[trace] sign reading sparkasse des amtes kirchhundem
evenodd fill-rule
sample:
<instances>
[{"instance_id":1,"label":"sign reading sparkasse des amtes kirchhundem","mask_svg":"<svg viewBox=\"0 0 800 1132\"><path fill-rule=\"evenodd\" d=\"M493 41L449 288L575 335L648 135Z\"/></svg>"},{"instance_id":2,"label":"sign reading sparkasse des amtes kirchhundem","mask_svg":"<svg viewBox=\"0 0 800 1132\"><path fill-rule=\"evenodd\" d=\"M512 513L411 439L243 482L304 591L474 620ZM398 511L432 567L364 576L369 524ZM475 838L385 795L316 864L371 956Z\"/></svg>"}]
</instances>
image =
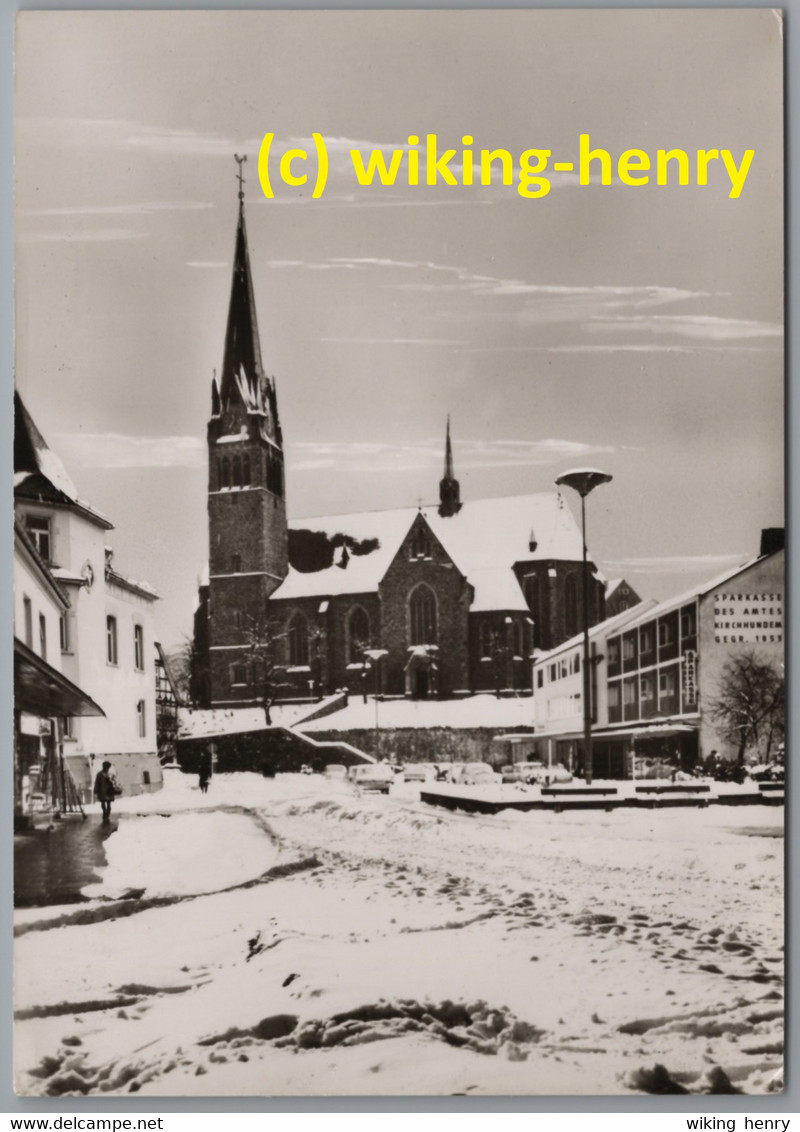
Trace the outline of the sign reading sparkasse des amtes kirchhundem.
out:
<instances>
[{"instance_id":1,"label":"sign reading sparkasse des amtes kirchhundem","mask_svg":"<svg viewBox=\"0 0 800 1132\"><path fill-rule=\"evenodd\" d=\"M757 643L780 643L783 639L783 610L781 593L735 593L721 592L714 595L714 630L716 643L752 642Z\"/></svg>"}]
</instances>

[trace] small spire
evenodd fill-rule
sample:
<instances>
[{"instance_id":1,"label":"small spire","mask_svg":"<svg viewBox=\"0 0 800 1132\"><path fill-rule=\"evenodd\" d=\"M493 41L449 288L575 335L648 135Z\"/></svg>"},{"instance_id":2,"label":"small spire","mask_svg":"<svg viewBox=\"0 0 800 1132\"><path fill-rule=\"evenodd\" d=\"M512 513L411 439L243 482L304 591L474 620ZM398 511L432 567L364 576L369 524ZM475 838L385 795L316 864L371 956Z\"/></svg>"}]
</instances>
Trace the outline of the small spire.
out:
<instances>
[{"instance_id":1,"label":"small spire","mask_svg":"<svg viewBox=\"0 0 800 1132\"><path fill-rule=\"evenodd\" d=\"M461 509L460 494L460 486L454 475L454 465L450 431L450 418L448 413L447 422L444 467L444 475L440 483L440 504L438 511L441 517L452 517Z\"/></svg>"},{"instance_id":2,"label":"small spire","mask_svg":"<svg viewBox=\"0 0 800 1132\"><path fill-rule=\"evenodd\" d=\"M234 154L234 158L237 163L238 167L237 177L239 184L238 198L240 202L240 207L243 206L244 198L244 193L243 189L244 183L244 178L242 170L242 166L247 160L247 156L246 154L240 157L238 154Z\"/></svg>"}]
</instances>

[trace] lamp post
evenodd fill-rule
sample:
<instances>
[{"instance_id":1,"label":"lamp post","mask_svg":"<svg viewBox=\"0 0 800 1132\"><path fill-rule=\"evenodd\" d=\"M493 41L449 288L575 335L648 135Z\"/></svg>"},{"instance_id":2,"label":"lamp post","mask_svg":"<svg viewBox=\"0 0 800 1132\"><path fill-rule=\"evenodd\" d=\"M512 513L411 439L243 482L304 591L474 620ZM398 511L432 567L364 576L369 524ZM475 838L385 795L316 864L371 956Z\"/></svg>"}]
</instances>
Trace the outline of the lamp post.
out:
<instances>
[{"instance_id":1,"label":"lamp post","mask_svg":"<svg viewBox=\"0 0 800 1132\"><path fill-rule=\"evenodd\" d=\"M555 479L556 485L570 487L577 491L581 499L582 541L583 617L583 706L584 728L584 777L587 784L592 783L592 742L591 727L592 721L590 655L589 633L590 625L589 592L590 588L587 555L585 498L596 486L612 481L612 476L596 469L584 468L569 470Z\"/></svg>"},{"instance_id":2,"label":"lamp post","mask_svg":"<svg viewBox=\"0 0 800 1132\"><path fill-rule=\"evenodd\" d=\"M376 758L380 761L379 703L379 692L380 684L379 680L380 668L380 660L386 655L388 655L388 650L384 649L365 649L364 654L373 662L375 669L375 744Z\"/></svg>"}]
</instances>

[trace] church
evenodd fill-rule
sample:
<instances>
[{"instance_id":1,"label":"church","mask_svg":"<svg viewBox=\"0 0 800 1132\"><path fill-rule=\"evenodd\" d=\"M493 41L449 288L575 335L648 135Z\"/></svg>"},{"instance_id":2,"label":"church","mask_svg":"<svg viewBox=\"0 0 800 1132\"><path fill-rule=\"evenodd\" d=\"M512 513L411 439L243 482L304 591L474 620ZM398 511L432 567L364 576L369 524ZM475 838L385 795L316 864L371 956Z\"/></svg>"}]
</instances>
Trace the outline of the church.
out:
<instances>
[{"instance_id":1,"label":"church","mask_svg":"<svg viewBox=\"0 0 800 1132\"><path fill-rule=\"evenodd\" d=\"M422 699L463 697L479 693L531 695L533 650L548 650L576 634L583 625L582 536L565 500L557 491L490 499L461 500L448 421L443 441L443 471L437 504L288 520L283 445L275 384L263 368L245 220L244 196L240 185L232 283L221 372L211 387L211 414L207 429L208 465L209 575L195 616L194 699L201 706L221 708L291 700L316 700L345 688L353 693ZM589 623L603 621L605 614L605 583L591 564Z\"/></svg>"}]
</instances>

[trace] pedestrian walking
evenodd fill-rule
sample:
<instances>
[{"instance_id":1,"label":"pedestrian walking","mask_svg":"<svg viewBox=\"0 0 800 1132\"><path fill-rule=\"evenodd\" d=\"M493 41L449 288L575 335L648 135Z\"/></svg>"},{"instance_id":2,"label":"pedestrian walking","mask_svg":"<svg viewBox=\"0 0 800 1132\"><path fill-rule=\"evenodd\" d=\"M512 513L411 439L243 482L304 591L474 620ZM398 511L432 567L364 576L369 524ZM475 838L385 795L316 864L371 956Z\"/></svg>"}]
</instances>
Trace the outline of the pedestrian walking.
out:
<instances>
[{"instance_id":1,"label":"pedestrian walking","mask_svg":"<svg viewBox=\"0 0 800 1132\"><path fill-rule=\"evenodd\" d=\"M212 748L207 748L201 755L199 771L199 785L200 789L203 794L207 793L212 773Z\"/></svg>"},{"instance_id":2,"label":"pedestrian walking","mask_svg":"<svg viewBox=\"0 0 800 1132\"><path fill-rule=\"evenodd\" d=\"M103 824L109 824L111 805L115 797L123 793L113 772L109 761L104 761L101 769L96 776L94 784L94 794L101 806Z\"/></svg>"}]
</instances>

